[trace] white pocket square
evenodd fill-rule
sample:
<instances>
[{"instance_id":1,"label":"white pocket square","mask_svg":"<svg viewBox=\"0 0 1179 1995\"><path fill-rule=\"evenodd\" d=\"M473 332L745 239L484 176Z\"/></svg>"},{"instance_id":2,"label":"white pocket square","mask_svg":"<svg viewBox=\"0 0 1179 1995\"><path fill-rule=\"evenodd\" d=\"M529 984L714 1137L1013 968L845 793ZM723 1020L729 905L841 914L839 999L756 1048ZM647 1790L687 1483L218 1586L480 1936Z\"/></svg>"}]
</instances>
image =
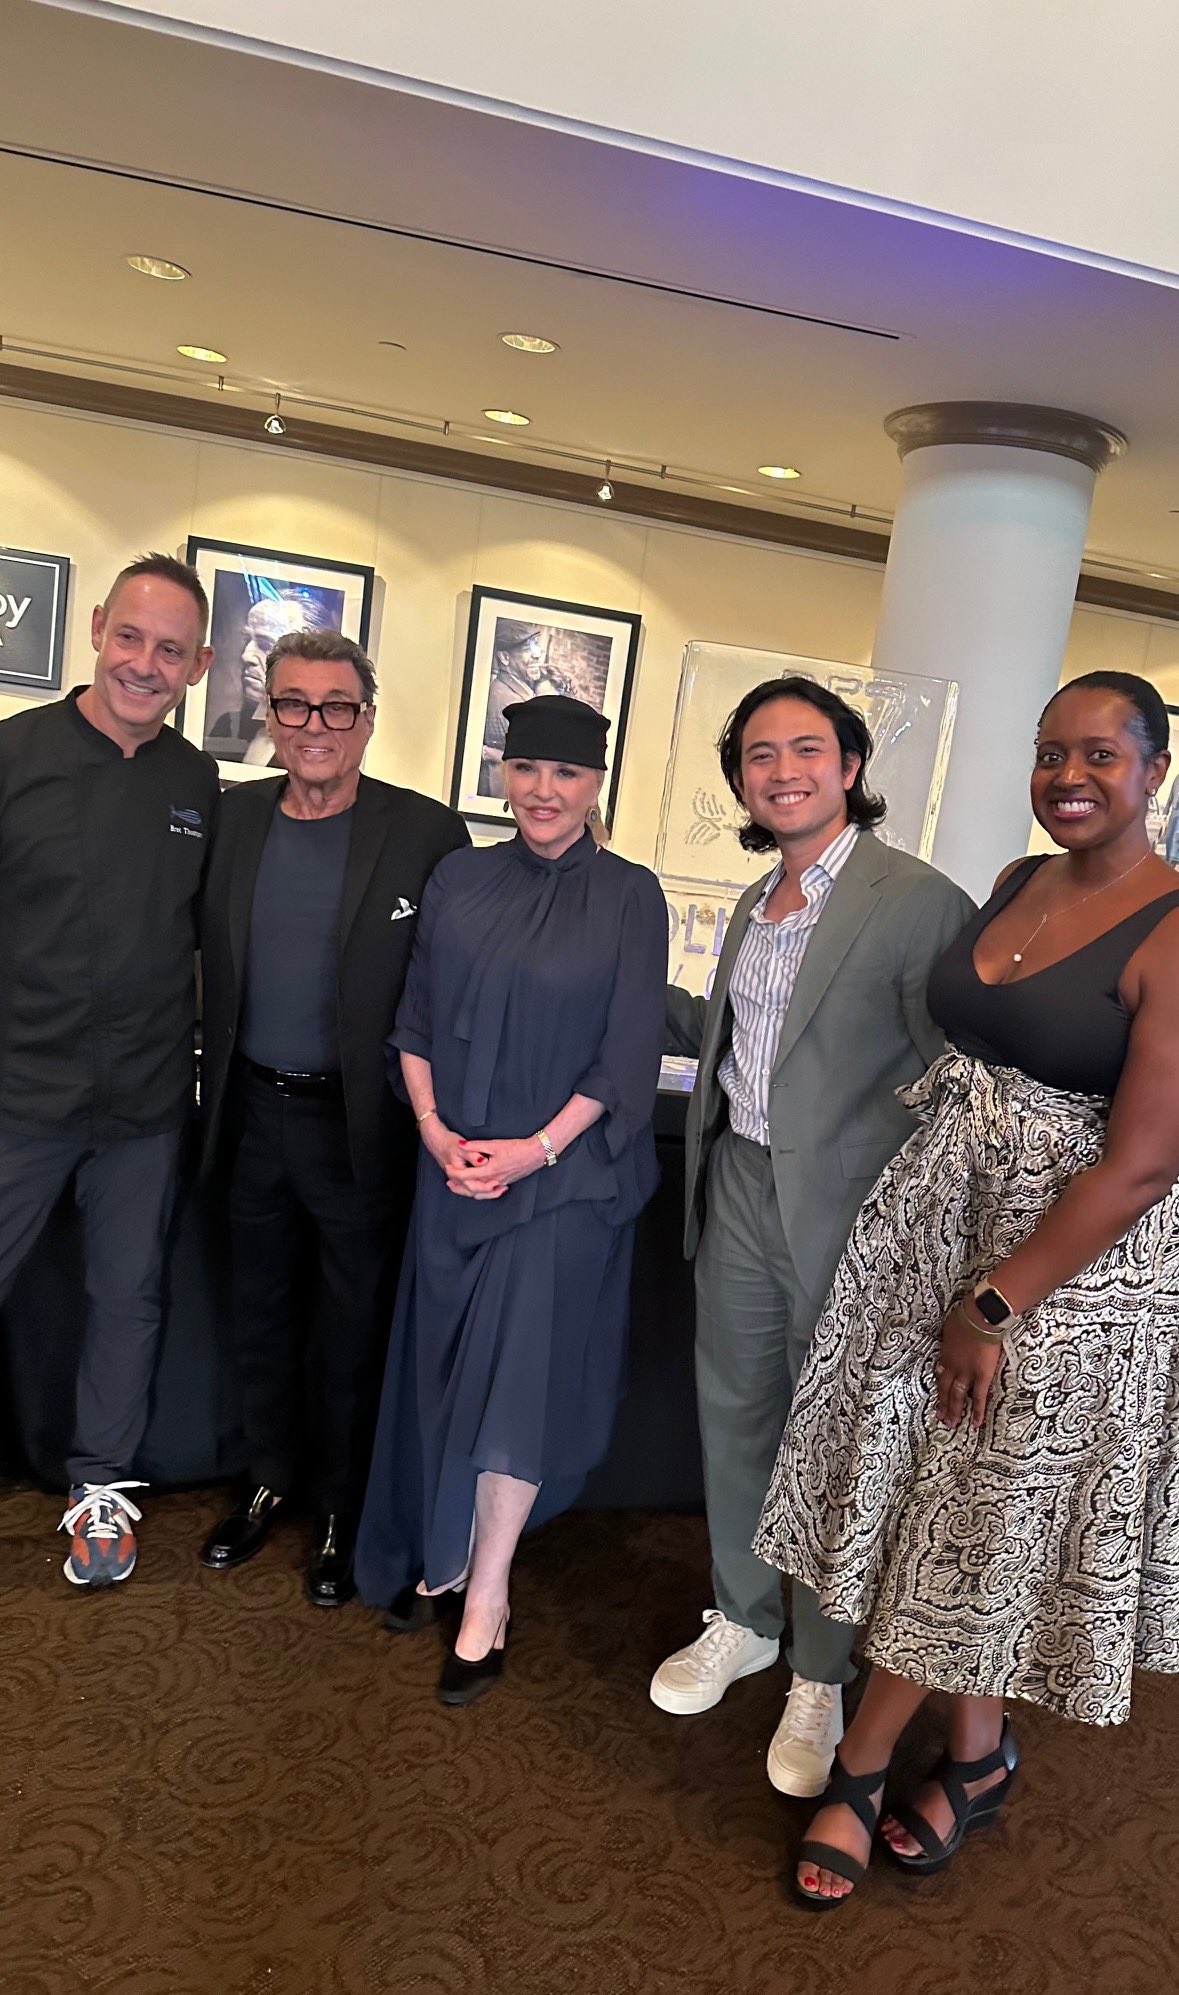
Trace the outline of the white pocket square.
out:
<instances>
[{"instance_id":1,"label":"white pocket square","mask_svg":"<svg viewBox=\"0 0 1179 1995\"><path fill-rule=\"evenodd\" d=\"M390 921L396 921L403 920L416 914L417 908L403 897L399 897L397 904L390 914Z\"/></svg>"}]
</instances>

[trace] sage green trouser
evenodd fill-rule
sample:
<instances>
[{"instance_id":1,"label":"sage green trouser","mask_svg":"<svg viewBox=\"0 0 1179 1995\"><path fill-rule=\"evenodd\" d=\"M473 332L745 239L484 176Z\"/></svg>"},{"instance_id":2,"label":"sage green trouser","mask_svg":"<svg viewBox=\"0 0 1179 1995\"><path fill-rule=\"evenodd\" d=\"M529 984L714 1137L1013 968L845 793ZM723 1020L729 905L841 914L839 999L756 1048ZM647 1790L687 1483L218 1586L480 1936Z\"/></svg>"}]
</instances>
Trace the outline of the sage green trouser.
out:
<instances>
[{"instance_id":1,"label":"sage green trouser","mask_svg":"<svg viewBox=\"0 0 1179 1995\"><path fill-rule=\"evenodd\" d=\"M715 1144L708 1166L705 1226L695 1268L697 1308L696 1375L716 1604L728 1619L768 1638L781 1636L784 1626L781 1574L751 1550L791 1400L824 1299L803 1289L789 1253L778 1209L769 1153L726 1129ZM856 1628L824 1617L812 1589L793 1580L791 1669L809 1681L849 1683L856 1675L850 1659Z\"/></svg>"}]
</instances>

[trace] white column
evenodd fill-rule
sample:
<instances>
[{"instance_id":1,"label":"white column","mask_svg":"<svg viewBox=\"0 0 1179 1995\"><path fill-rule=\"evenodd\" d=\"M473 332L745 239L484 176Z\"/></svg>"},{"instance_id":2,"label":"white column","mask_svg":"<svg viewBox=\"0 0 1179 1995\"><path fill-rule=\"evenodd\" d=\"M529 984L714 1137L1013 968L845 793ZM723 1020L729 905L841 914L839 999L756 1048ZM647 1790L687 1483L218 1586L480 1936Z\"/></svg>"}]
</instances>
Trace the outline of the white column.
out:
<instances>
[{"instance_id":1,"label":"white column","mask_svg":"<svg viewBox=\"0 0 1179 1995\"><path fill-rule=\"evenodd\" d=\"M1125 438L1104 424L1070 413L1011 404L950 403L900 410L885 423L903 458L902 492L890 544L873 664L883 670L958 681L958 713L936 832L932 861L981 901L1002 866L1027 850L1031 819L1028 789L1037 719L1059 683L1096 475L1125 446Z\"/></svg>"}]
</instances>

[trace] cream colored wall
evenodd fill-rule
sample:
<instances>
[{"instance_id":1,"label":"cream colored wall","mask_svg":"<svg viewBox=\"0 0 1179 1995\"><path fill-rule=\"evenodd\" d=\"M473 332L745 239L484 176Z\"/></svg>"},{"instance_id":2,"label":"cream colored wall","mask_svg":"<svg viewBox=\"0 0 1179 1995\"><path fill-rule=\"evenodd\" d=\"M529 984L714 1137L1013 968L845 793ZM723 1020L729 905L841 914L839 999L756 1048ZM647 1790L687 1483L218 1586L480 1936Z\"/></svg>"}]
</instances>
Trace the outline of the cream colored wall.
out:
<instances>
[{"instance_id":1,"label":"cream colored wall","mask_svg":"<svg viewBox=\"0 0 1179 1995\"><path fill-rule=\"evenodd\" d=\"M1078 609L1074 613L1061 684L1092 670L1116 670L1136 673L1152 681L1168 705L1179 708L1179 624L1161 622L1108 611ZM1057 849L1040 826L1033 824L1029 852L1050 852Z\"/></svg>"},{"instance_id":2,"label":"cream colored wall","mask_svg":"<svg viewBox=\"0 0 1179 1995\"><path fill-rule=\"evenodd\" d=\"M721 14L709 0L569 0L558 9L547 0L442 0L442 4L392 7L382 0L190 0L121 0L119 17L287 52L429 94L767 172L1094 253L1102 259L1179 272L1179 207L1173 197L1179 159L1173 83L1179 63L1179 11L1172 0L985 0L985 4L947 6L944 0L859 0L852 10L800 0L730 0ZM105 12L105 0L57 0L85 11Z\"/></svg>"},{"instance_id":3,"label":"cream colored wall","mask_svg":"<svg viewBox=\"0 0 1179 1995\"><path fill-rule=\"evenodd\" d=\"M640 612L643 629L615 826L617 849L646 862L653 857L683 649L689 639L712 639L863 662L869 656L881 585L880 569L635 521L600 509L590 511L304 457L284 447L228 444L55 411L0 405L0 540L72 558L66 653L66 685L85 683L90 674L89 615L123 562L149 547L182 552L189 533L372 564L381 580L374 650L381 688L375 736L366 766L375 775L447 796L460 693L470 588L476 583ZM0 717L27 702L0 689Z\"/></svg>"},{"instance_id":4,"label":"cream colored wall","mask_svg":"<svg viewBox=\"0 0 1179 1995\"><path fill-rule=\"evenodd\" d=\"M89 613L123 562L149 547L183 551L189 533L372 564L380 579L374 646L381 687L376 732L366 767L375 775L447 796L460 693L469 590L478 583L640 612L643 628L615 825L617 849L647 863L653 859L683 648L695 638L861 663L870 657L884 571L877 567L631 520L603 509L578 509L303 456L283 446L228 444L70 413L0 404L0 542L69 555L72 561L66 649L66 685L89 679ZM1082 608L1074 613L1064 677L1102 666L1145 672L1179 706L1179 627ZM0 718L28 702L0 689ZM1005 741L998 718L995 753L1024 752Z\"/></svg>"}]
</instances>

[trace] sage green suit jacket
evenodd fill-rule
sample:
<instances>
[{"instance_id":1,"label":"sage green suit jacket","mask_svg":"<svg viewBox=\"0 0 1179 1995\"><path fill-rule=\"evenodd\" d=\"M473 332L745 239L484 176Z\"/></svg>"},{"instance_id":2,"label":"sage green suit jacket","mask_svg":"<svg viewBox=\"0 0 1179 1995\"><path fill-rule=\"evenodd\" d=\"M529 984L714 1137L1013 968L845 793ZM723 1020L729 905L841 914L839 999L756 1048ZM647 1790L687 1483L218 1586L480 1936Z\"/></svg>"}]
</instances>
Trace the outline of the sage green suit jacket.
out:
<instances>
[{"instance_id":1,"label":"sage green suit jacket","mask_svg":"<svg viewBox=\"0 0 1179 1995\"><path fill-rule=\"evenodd\" d=\"M808 944L780 1036L770 1084L769 1137L777 1203L792 1260L804 1288L817 1299L824 1297L860 1206L878 1175L916 1126L893 1092L918 1077L944 1049L944 1037L927 1010L926 989L931 968L976 910L966 893L935 869L864 831L838 876ZM745 892L726 932L710 1000L669 986L669 1048L699 1059L686 1125L686 1256L696 1253L705 1217L708 1160L715 1141L728 1122L728 1103L717 1074L733 1035L729 985L748 922L769 874Z\"/></svg>"}]
</instances>

